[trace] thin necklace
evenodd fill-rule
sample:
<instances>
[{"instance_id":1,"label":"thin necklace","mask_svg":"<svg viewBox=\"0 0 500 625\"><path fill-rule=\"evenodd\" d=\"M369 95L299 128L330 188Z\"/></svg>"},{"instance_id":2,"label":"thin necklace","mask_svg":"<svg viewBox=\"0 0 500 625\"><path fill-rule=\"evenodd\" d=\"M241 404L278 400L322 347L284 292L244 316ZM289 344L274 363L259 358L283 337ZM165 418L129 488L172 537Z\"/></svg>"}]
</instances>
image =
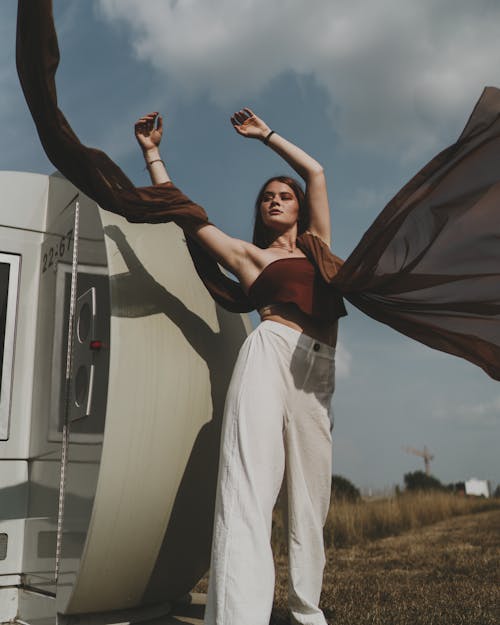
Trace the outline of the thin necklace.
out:
<instances>
[{"instance_id":1,"label":"thin necklace","mask_svg":"<svg viewBox=\"0 0 500 625\"><path fill-rule=\"evenodd\" d=\"M286 250L288 253L293 254L295 250L293 249L294 248L290 249L284 245L274 244L269 247L277 247Z\"/></svg>"}]
</instances>

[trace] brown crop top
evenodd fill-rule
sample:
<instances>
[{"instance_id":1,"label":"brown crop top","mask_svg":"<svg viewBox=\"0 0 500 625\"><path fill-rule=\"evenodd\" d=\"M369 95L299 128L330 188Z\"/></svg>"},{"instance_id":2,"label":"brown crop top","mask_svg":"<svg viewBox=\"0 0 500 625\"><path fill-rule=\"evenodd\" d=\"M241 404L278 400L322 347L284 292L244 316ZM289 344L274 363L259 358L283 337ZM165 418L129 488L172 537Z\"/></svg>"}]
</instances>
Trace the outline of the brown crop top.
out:
<instances>
[{"instance_id":1,"label":"brown crop top","mask_svg":"<svg viewBox=\"0 0 500 625\"><path fill-rule=\"evenodd\" d=\"M342 298L334 289L325 282L318 271L309 259L301 257L293 257L275 260L266 266L251 285L248 291L248 296L257 309L270 305L280 303L293 303L306 314L319 320L332 321L347 314Z\"/></svg>"}]
</instances>

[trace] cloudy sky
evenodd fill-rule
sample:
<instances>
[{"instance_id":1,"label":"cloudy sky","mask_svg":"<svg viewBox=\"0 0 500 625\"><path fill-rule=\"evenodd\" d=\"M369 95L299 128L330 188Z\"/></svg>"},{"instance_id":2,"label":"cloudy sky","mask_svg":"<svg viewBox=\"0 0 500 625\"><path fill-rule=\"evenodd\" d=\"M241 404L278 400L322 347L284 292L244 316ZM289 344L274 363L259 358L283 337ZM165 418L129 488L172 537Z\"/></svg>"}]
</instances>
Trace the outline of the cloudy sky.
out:
<instances>
[{"instance_id":1,"label":"cloudy sky","mask_svg":"<svg viewBox=\"0 0 500 625\"><path fill-rule=\"evenodd\" d=\"M274 0L88 0L84 2L53 1L62 59L58 75L59 104L83 142L107 150L138 186L149 183L132 131L134 120L142 113L160 109L166 116L167 132L162 153L177 184L207 209L213 221L235 236L250 238L252 203L257 189L266 177L288 171L278 157L259 143L237 137L228 120L233 110L249 105L275 129L322 161L328 176L333 222L333 249L339 256L346 257L391 196L432 156L457 138L485 84L500 86L499 3L495 0ZM334 472L345 475L360 487L378 489L402 482L404 473L423 468L422 460L403 451L402 446L427 447L435 454L431 472L445 483L476 477L500 483L500 386L473 365L417 344L349 307L349 317L341 322L335 413ZM2 0L0 7L0 118L3 124L0 169L49 173L54 170L43 154L17 82L14 59L16 1Z\"/></svg>"}]
</instances>

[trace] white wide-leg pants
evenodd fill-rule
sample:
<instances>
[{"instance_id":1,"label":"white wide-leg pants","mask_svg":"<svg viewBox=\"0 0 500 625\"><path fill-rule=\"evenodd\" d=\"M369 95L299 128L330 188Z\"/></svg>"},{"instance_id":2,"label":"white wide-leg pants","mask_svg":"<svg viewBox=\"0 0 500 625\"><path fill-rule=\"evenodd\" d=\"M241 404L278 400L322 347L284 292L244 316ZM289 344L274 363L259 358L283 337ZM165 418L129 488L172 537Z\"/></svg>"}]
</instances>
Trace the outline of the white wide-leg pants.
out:
<instances>
[{"instance_id":1,"label":"white wide-leg pants","mask_svg":"<svg viewBox=\"0 0 500 625\"><path fill-rule=\"evenodd\" d=\"M280 323L265 320L248 337L240 350L226 399L215 515L210 578L205 620L205 625L268 625L273 601L275 573L270 541L273 508L285 476L287 486L289 549L289 606L293 621L305 625L325 625L326 621L318 605L321 591L324 563L323 529L330 501L331 469L330 403L334 387L334 349Z\"/></svg>"}]
</instances>

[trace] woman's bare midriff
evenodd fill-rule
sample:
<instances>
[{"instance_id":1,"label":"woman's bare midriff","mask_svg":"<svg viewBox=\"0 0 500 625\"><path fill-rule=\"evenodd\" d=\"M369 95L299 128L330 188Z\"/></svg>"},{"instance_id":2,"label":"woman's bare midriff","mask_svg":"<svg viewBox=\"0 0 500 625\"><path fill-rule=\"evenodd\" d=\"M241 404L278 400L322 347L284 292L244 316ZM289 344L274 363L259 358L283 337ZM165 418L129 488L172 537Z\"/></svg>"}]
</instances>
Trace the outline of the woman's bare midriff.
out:
<instances>
[{"instance_id":1,"label":"woman's bare midriff","mask_svg":"<svg viewBox=\"0 0 500 625\"><path fill-rule=\"evenodd\" d=\"M262 321L267 320L278 322L290 327L317 340L335 347L337 341L338 327L338 322L323 321L315 319L304 313L294 304L274 304L263 307L258 311Z\"/></svg>"}]
</instances>

